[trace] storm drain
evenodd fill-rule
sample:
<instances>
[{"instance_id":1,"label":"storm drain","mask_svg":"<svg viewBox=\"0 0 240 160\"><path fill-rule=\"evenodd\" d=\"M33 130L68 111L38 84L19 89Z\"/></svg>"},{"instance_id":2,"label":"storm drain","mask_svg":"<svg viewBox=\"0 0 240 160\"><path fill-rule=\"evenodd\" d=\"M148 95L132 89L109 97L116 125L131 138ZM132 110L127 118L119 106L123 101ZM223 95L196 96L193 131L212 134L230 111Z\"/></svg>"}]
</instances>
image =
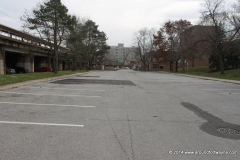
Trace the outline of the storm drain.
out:
<instances>
[{"instance_id":1,"label":"storm drain","mask_svg":"<svg viewBox=\"0 0 240 160\"><path fill-rule=\"evenodd\" d=\"M229 123L224 121L218 117L215 116L201 109L193 104L185 102L180 103L186 108L192 111L198 116L203 119L207 120L207 122L202 124L200 127L201 130L205 132L214 136L225 138L229 139L240 140L240 125Z\"/></svg>"},{"instance_id":2,"label":"storm drain","mask_svg":"<svg viewBox=\"0 0 240 160\"><path fill-rule=\"evenodd\" d=\"M88 79L62 79L64 80L60 80L52 82L50 83L65 84L98 84L113 85L130 85L135 86L135 84L133 82L125 80L104 80Z\"/></svg>"}]
</instances>

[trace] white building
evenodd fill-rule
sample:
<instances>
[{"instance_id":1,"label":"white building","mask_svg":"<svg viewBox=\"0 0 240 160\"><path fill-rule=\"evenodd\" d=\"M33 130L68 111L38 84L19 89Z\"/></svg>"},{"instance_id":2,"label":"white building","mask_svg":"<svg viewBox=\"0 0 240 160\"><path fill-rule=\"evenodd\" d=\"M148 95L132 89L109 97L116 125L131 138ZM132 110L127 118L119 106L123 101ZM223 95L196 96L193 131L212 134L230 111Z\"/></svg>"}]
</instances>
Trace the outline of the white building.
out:
<instances>
[{"instance_id":1,"label":"white building","mask_svg":"<svg viewBox=\"0 0 240 160\"><path fill-rule=\"evenodd\" d=\"M119 60L126 60L135 61L135 53L132 51L136 48L134 47L124 47L124 44L123 43L119 43L118 46L109 46L111 47L110 52L110 56L112 59Z\"/></svg>"}]
</instances>

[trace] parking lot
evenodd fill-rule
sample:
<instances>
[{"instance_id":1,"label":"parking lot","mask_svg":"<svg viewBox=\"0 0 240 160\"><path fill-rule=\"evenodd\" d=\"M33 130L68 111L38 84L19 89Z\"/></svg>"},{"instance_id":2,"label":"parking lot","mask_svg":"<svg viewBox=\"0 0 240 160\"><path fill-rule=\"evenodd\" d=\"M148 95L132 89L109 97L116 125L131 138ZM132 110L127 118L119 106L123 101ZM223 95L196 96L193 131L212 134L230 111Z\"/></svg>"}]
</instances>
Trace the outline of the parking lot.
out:
<instances>
[{"instance_id":1,"label":"parking lot","mask_svg":"<svg viewBox=\"0 0 240 160\"><path fill-rule=\"evenodd\" d=\"M123 86L124 83L129 83L123 81L123 85L119 80L116 85L105 79L112 79L111 75L103 75L98 73L92 76L84 75L47 83L42 83L0 92L0 118L0 138L0 159L87 159L88 156L98 160L99 155L107 154L112 155L108 158L112 160L115 156L119 156L122 152L113 154L114 146L111 146L113 140L107 131L112 129L108 124L107 108L110 106L108 99L111 93L108 92L110 87L116 91L116 97L118 88ZM109 149L106 154L106 147ZM88 81L93 83L86 83ZM125 157L119 158L124 159ZM83 83L78 82L83 81Z\"/></svg>"},{"instance_id":2,"label":"parking lot","mask_svg":"<svg viewBox=\"0 0 240 160\"><path fill-rule=\"evenodd\" d=\"M19 159L40 160L49 159L53 160L80 159L128 160L163 159L208 159L210 155L173 155L168 152L181 150L188 151L236 151L235 154L218 156L212 154L211 159L239 159L239 153L239 135L226 135L213 130L208 130L209 125L220 127L211 122L220 123L239 131L239 86L237 85L165 74L136 72L131 70L120 70L118 71L106 72L98 71L50 82L35 84L0 92L0 159Z\"/></svg>"}]
</instances>

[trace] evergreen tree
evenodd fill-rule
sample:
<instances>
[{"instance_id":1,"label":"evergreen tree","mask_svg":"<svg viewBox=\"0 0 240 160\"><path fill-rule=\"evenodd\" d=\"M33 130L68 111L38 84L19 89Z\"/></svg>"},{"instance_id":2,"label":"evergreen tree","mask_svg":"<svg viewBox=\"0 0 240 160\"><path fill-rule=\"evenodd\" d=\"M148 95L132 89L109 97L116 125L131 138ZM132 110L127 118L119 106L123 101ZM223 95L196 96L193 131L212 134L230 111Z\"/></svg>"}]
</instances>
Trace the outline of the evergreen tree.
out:
<instances>
[{"instance_id":1,"label":"evergreen tree","mask_svg":"<svg viewBox=\"0 0 240 160\"><path fill-rule=\"evenodd\" d=\"M31 16L27 13L24 15L22 20L25 22L23 27L30 30L38 33L39 37L46 41L48 41L50 45L50 48L54 57L53 66L53 68L55 75L58 71L58 60L60 45L61 47L64 43L66 39L66 35L69 30L76 22L76 17L68 14L68 9L61 2L61 0L50 0L42 4L38 4L37 8L33 9L32 14Z\"/></svg>"}]
</instances>

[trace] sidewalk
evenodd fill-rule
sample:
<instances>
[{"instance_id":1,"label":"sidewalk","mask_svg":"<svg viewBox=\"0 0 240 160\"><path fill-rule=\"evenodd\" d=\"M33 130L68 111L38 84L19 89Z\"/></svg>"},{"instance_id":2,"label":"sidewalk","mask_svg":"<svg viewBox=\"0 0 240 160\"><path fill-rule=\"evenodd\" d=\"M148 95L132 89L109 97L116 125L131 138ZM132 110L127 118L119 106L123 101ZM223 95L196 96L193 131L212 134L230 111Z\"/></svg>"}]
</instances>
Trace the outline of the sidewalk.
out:
<instances>
[{"instance_id":1,"label":"sidewalk","mask_svg":"<svg viewBox=\"0 0 240 160\"><path fill-rule=\"evenodd\" d=\"M0 86L0 91L3 91L15 88L18 88L23 86L32 85L37 83L41 83L53 81L63 79L74 76L79 75L90 73L91 72L86 72L82 73L79 73L68 75L56 77L51 78L47 78L36 80L32 80L24 82L16 83L3 86Z\"/></svg>"},{"instance_id":2,"label":"sidewalk","mask_svg":"<svg viewBox=\"0 0 240 160\"><path fill-rule=\"evenodd\" d=\"M236 84L240 84L240 81L234 80L223 79L208 77L198 76L194 75L190 75L178 73L173 73L161 71L159 71L157 72L171 74L182 76L196 78L207 80L219 81L224 82Z\"/></svg>"}]
</instances>

